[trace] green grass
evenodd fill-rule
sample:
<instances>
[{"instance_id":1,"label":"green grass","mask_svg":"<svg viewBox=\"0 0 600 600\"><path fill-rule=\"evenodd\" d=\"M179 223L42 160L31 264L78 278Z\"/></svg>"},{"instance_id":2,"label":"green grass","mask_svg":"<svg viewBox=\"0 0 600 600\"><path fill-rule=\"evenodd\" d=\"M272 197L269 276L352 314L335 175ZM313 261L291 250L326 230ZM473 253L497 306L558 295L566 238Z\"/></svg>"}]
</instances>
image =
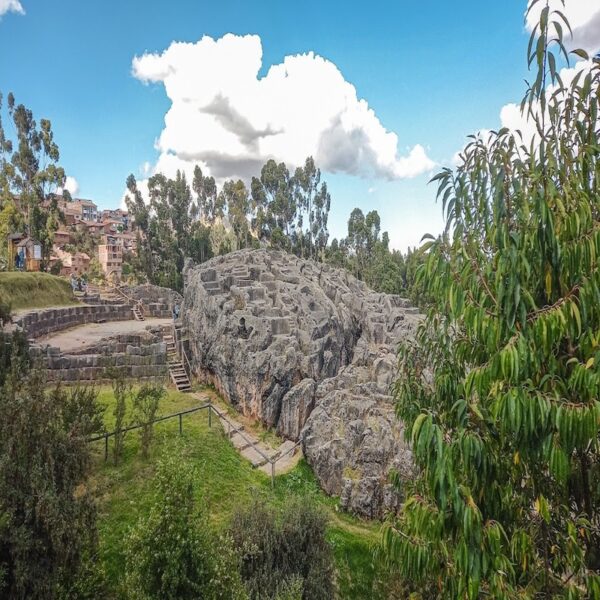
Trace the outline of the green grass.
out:
<instances>
[{"instance_id":1,"label":"green grass","mask_svg":"<svg viewBox=\"0 0 600 600\"><path fill-rule=\"evenodd\" d=\"M104 463L104 441L95 442L94 451L94 472L91 483L99 505L99 522L100 556L112 587L117 596L124 569L123 542L130 528L142 515L146 514L152 502L153 478L157 458L165 451L177 452L193 461L198 467L199 477L196 485L198 497L215 528L225 528L236 508L248 504L256 496L278 507L290 496L310 496L329 515L328 539L333 546L337 569L340 597L351 599L367 598L376 600L377 596L371 592L375 573L372 563L372 547L379 541L379 526L375 523L364 522L338 511L338 501L322 493L308 464L303 460L289 473L276 477L274 490L268 476L255 469L238 454L226 437L214 415L209 428L207 410L183 416L183 434L179 436L179 424L177 418L156 425L154 440L149 458L145 461L141 455L139 437L136 431L127 433L124 456L118 466L112 465L112 444L109 448L109 461ZM170 389L159 410L162 415L181 411L200 404L199 399ZM106 406L105 421L108 430L114 425L114 398L110 388L102 387L99 392L99 400Z\"/></svg>"},{"instance_id":2,"label":"green grass","mask_svg":"<svg viewBox=\"0 0 600 600\"><path fill-rule=\"evenodd\" d=\"M72 292L69 282L65 279L47 273L37 272L0 272L0 303L10 303L12 310L69 305L75 304L76 300Z\"/></svg>"}]
</instances>

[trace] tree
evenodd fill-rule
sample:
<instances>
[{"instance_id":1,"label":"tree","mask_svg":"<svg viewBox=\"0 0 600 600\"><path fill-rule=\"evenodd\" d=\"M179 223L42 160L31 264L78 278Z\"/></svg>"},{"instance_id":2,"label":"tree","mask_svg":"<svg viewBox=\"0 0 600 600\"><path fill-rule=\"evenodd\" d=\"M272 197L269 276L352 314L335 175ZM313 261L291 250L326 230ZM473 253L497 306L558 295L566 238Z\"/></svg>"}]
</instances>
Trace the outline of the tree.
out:
<instances>
[{"instance_id":1,"label":"tree","mask_svg":"<svg viewBox=\"0 0 600 600\"><path fill-rule=\"evenodd\" d=\"M528 59L538 69L521 107L537 133L531 143L518 132L505 129L471 140L456 172L446 168L436 177L446 216L445 234L424 244L428 255L419 275L433 303L412 344L406 343L400 351L400 373L396 388L398 416L405 422L420 474L396 521L383 538L387 552L407 580L437 598L600 598L600 463L599 440L600 412L600 320L599 101L600 63L582 63L570 84L561 79L556 68L558 58L568 56L563 46L564 16L546 5L532 34Z\"/></svg>"},{"instance_id":2,"label":"tree","mask_svg":"<svg viewBox=\"0 0 600 600\"><path fill-rule=\"evenodd\" d=\"M153 437L153 422L156 416L160 402L164 397L166 393L164 387L145 384L133 396L133 405L134 417L138 425L141 425L141 435L142 453L144 458L148 458L150 445Z\"/></svg>"},{"instance_id":3,"label":"tree","mask_svg":"<svg viewBox=\"0 0 600 600\"><path fill-rule=\"evenodd\" d=\"M29 370L20 359L12 360L10 371L0 391L0 587L3 597L41 599L58 597L59 590L66 591L77 583L85 557L92 554L96 545L95 509L92 497L86 486L91 457L87 437L101 429L101 417L93 388L75 388L68 391L59 386L49 391L40 372Z\"/></svg>"},{"instance_id":4,"label":"tree","mask_svg":"<svg viewBox=\"0 0 600 600\"><path fill-rule=\"evenodd\" d=\"M2 229L15 231L16 227L27 224L29 235L40 242L45 263L49 259L54 233L64 218L58 207L55 191L64 186L66 179L64 169L59 166L59 150L54 138L51 123L48 119L41 119L38 125L34 118L33 113L22 104L16 104L13 94L9 93L7 100L8 113L16 134L15 143L7 138L0 118L0 234ZM0 93L0 111L2 107L2 97ZM18 213L24 213L24 220Z\"/></svg>"},{"instance_id":5,"label":"tree","mask_svg":"<svg viewBox=\"0 0 600 600\"><path fill-rule=\"evenodd\" d=\"M199 215L203 222L212 225L217 218L222 218L224 213L224 207L218 197L217 188L214 177L204 176L200 167L196 165L194 170L193 183L192 187L197 196L198 208Z\"/></svg>"},{"instance_id":6,"label":"tree","mask_svg":"<svg viewBox=\"0 0 600 600\"><path fill-rule=\"evenodd\" d=\"M181 459L181 448L171 448L158 464L156 476L156 488L154 500L146 516L142 518L131 532L126 542L127 597L142 600L166 599L179 600L193 599L220 600L242 600L247 597L241 582L236 558L231 549L231 545L227 538L216 538L209 528L207 515L202 514L195 499L194 482L198 475L190 463Z\"/></svg>"},{"instance_id":7,"label":"tree","mask_svg":"<svg viewBox=\"0 0 600 600\"><path fill-rule=\"evenodd\" d=\"M250 233L248 220L250 205L248 191L243 181L239 180L237 182L231 181L226 181L220 194L221 201L227 209L230 222L237 239L239 248L244 248L248 246Z\"/></svg>"},{"instance_id":8,"label":"tree","mask_svg":"<svg viewBox=\"0 0 600 600\"><path fill-rule=\"evenodd\" d=\"M107 374L112 380L112 388L115 401L115 405L113 410L114 422L113 449L113 459L116 467L123 453L126 431L123 430L127 427L127 422L126 418L127 412L127 405L133 393L131 385L126 382L124 374L122 370L115 367L107 369Z\"/></svg>"}]
</instances>

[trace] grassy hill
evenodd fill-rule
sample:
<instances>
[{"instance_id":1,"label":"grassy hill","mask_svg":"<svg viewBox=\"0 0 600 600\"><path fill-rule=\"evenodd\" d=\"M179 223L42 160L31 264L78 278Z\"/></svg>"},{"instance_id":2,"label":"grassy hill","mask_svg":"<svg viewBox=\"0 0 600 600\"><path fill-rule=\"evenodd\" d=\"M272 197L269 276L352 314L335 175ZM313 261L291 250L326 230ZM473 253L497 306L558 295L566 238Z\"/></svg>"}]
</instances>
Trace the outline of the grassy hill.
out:
<instances>
[{"instance_id":1,"label":"grassy hill","mask_svg":"<svg viewBox=\"0 0 600 600\"><path fill-rule=\"evenodd\" d=\"M364 522L337 511L337 501L324 495L320 490L309 466L303 461L289 473L276 477L275 489L271 488L270 478L246 462L232 446L215 417L209 429L207 410L183 417L183 435L179 435L177 418L155 425L155 438L149 459L142 459L138 432L130 432L126 437L124 457L118 467L112 466L110 453L108 463L104 463L104 441L96 442L92 484L99 506L100 557L116 596L118 596L123 573L123 541L130 528L140 516L146 514L152 498L152 481L157 457L166 449L186 455L200 467L201 477L196 483L198 497L205 506L215 528L222 528L227 525L235 509L258 495L277 507L289 496L311 497L326 511L330 519L328 538L334 549L340 598L379 598L372 590L374 575L372 560L372 548L379 540L379 525ZM197 398L170 390L160 409L161 414L173 413L201 404ZM106 406L105 421L109 430L113 422L114 399L110 388L101 388L100 401Z\"/></svg>"},{"instance_id":2,"label":"grassy hill","mask_svg":"<svg viewBox=\"0 0 600 600\"><path fill-rule=\"evenodd\" d=\"M47 273L37 272L0 272L0 303L9 303L13 310L68 305L76 303L69 282L65 279Z\"/></svg>"}]
</instances>

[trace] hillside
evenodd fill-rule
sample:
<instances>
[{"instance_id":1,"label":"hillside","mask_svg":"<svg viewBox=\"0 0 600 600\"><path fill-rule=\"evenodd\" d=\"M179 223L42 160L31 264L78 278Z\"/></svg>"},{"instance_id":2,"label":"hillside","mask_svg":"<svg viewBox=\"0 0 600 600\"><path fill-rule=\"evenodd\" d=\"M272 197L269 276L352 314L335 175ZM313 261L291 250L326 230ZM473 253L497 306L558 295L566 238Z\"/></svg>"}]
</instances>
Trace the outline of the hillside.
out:
<instances>
[{"instance_id":1,"label":"hillside","mask_svg":"<svg viewBox=\"0 0 600 600\"><path fill-rule=\"evenodd\" d=\"M292 496L309 497L324 509L330 518L328 538L334 549L337 571L337 582L341 598L379 598L373 590L375 572L372 562L372 548L379 540L378 525L367 523L337 511L337 501L322 494L310 468L304 461L287 474L276 478L275 489L271 488L269 477L254 468L237 453L214 418L209 429L207 413L205 411L185 416L183 422L183 436L178 436L178 419L163 422L155 427L155 439L150 458L145 462L141 456L139 438L134 431L126 436L124 460L116 467L103 459L104 445L102 441L96 443L94 472L92 486L99 503L100 559L109 579L111 591L118 596L124 573L123 542L130 528L141 517L145 515L152 500L153 478L157 459L165 449L190 458L199 466L202 477L195 483L199 499L208 509L213 526L218 529L226 527L236 508L246 505L257 495L277 507ZM198 405L198 400L192 396L171 391L160 407L161 414L171 414ZM106 406L105 421L108 430L112 427L114 402L110 388L101 388L99 400ZM206 389L208 395L214 392Z\"/></svg>"},{"instance_id":2,"label":"hillside","mask_svg":"<svg viewBox=\"0 0 600 600\"><path fill-rule=\"evenodd\" d=\"M75 304L76 300L72 293L69 282L65 279L47 273L37 272L0 272L0 303L10 304L13 310L32 308L40 308Z\"/></svg>"}]
</instances>

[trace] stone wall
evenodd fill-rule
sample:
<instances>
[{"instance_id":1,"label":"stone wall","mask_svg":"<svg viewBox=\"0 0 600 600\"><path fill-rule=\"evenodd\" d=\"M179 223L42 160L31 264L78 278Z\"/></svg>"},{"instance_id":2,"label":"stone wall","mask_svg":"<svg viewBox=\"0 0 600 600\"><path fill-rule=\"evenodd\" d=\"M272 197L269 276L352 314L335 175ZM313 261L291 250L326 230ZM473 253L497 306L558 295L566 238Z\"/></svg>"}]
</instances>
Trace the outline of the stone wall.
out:
<instances>
[{"instance_id":1,"label":"stone wall","mask_svg":"<svg viewBox=\"0 0 600 600\"><path fill-rule=\"evenodd\" d=\"M134 286L121 286L120 289L125 295L134 300L142 302L145 317L166 318L172 317L172 309L175 304L181 306L183 299L179 293L171 289L148 284Z\"/></svg>"},{"instance_id":2,"label":"stone wall","mask_svg":"<svg viewBox=\"0 0 600 600\"><path fill-rule=\"evenodd\" d=\"M61 381L66 383L85 382L94 382L98 383L109 380L107 369L117 368L122 371L126 377L142 381L153 380L165 380L168 376L166 344L161 341L151 341L158 338L142 336L121 336L105 340L78 353L62 353L59 348L48 346L32 346L30 350L32 356L46 372L48 381L55 382Z\"/></svg>"},{"instance_id":3,"label":"stone wall","mask_svg":"<svg viewBox=\"0 0 600 600\"><path fill-rule=\"evenodd\" d=\"M87 306L83 305L70 307L47 309L31 312L14 319L15 324L24 329L29 337L35 339L45 335L83 324L106 321L113 321L134 319L131 307L125 304L117 305L99 305Z\"/></svg>"}]
</instances>

